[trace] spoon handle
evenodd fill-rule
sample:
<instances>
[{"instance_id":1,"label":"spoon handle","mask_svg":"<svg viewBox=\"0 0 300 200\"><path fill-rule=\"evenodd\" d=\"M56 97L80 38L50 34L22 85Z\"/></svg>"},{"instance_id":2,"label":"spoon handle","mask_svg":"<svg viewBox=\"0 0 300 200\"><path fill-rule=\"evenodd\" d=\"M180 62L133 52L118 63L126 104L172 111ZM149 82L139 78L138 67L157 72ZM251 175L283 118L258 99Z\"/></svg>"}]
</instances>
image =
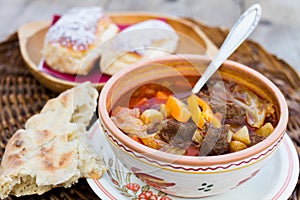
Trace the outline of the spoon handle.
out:
<instances>
[{"instance_id":1,"label":"spoon handle","mask_svg":"<svg viewBox=\"0 0 300 200\"><path fill-rule=\"evenodd\" d=\"M259 20L261 16L261 7L259 4L255 4L252 6L243 13L233 27L220 48L218 52L209 65L201 77L197 82L192 90L192 93L195 94L199 92L203 86L207 81L215 72L222 64L240 45L251 33L257 25Z\"/></svg>"}]
</instances>

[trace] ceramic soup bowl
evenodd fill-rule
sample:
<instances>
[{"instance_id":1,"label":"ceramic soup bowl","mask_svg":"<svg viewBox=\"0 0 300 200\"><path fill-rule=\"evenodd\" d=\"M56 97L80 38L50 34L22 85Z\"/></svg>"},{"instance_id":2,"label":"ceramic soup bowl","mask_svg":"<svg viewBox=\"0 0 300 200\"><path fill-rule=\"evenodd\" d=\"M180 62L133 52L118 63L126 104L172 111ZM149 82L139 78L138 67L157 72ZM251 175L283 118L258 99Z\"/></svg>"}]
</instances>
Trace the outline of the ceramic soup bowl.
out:
<instances>
[{"instance_id":1,"label":"ceramic soup bowl","mask_svg":"<svg viewBox=\"0 0 300 200\"><path fill-rule=\"evenodd\" d=\"M110 117L110 113L114 105L123 99L129 97L137 86L163 79L175 76L177 81L186 81L185 76L196 75L200 76L211 60L206 57L195 55L185 55L179 56L173 55L166 57L138 63L128 68L113 76L105 85L100 95L98 109L101 127L112 150L117 159L141 180L161 191L171 195L183 197L203 197L222 193L234 189L256 175L274 153L282 140L287 125L288 117L288 110L286 102L283 95L275 85L265 77L256 71L246 66L236 62L230 61L226 61L216 73L224 79L232 80L250 88L262 97L267 99L273 103L277 114L278 123L273 132L266 138L262 141L252 146L240 151L216 156L181 156L164 152L159 150L152 149L133 140L116 127Z\"/></svg>"}]
</instances>

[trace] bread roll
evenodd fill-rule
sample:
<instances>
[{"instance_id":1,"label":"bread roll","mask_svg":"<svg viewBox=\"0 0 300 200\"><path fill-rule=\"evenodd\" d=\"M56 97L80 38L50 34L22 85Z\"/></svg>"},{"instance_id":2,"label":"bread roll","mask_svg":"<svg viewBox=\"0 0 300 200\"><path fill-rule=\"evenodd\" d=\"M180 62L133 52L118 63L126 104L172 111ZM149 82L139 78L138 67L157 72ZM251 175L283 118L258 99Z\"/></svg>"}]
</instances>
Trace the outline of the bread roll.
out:
<instances>
[{"instance_id":1,"label":"bread roll","mask_svg":"<svg viewBox=\"0 0 300 200\"><path fill-rule=\"evenodd\" d=\"M100 56L97 52L91 56L87 56L95 47L116 34L119 30L118 26L112 22L107 14L99 7L82 7L80 8L73 8L63 15L54 25L49 28L45 38L45 44L43 50L45 60L49 67L57 71L70 74L79 75L87 75L92 68L96 59Z\"/></svg>"},{"instance_id":2,"label":"bread roll","mask_svg":"<svg viewBox=\"0 0 300 200\"><path fill-rule=\"evenodd\" d=\"M102 48L104 49L102 55L100 62L100 68L103 73L110 75L112 75L124 68L129 66L141 60L153 58L162 56L174 53L177 48L179 39L178 35L172 26L161 20L148 20L132 25L125 29L116 36L110 39Z\"/></svg>"},{"instance_id":3,"label":"bread roll","mask_svg":"<svg viewBox=\"0 0 300 200\"><path fill-rule=\"evenodd\" d=\"M26 123L25 128L17 131L8 142L2 160L0 168L0 199L6 198L10 194L17 196L36 194L41 194L55 187L68 187L77 182L79 178L83 177L90 178L100 178L106 170L102 158L95 154L89 146L88 135L86 129L91 119L96 108L98 94L97 90L87 83L84 83L72 89L65 91L56 98L48 101L40 113L33 116Z\"/></svg>"}]
</instances>

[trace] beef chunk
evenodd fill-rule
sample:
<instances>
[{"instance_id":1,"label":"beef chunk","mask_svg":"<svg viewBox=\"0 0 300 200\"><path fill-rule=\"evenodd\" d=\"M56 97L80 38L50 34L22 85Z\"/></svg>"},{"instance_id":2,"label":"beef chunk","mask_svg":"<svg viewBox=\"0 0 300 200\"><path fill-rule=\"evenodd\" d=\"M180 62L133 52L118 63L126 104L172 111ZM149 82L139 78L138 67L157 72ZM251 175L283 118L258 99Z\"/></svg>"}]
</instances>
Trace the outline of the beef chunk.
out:
<instances>
[{"instance_id":1,"label":"beef chunk","mask_svg":"<svg viewBox=\"0 0 300 200\"><path fill-rule=\"evenodd\" d=\"M225 123L230 124L242 125L245 124L246 114L246 110L241 107L237 105L229 103L228 103L226 107L227 107L226 114Z\"/></svg>"},{"instance_id":2,"label":"beef chunk","mask_svg":"<svg viewBox=\"0 0 300 200\"><path fill-rule=\"evenodd\" d=\"M269 116L265 119L265 123L266 123L270 122L274 128L275 127L276 127L277 123L278 125L278 120L274 117L276 116L271 116L273 115Z\"/></svg>"},{"instance_id":3,"label":"beef chunk","mask_svg":"<svg viewBox=\"0 0 300 200\"><path fill-rule=\"evenodd\" d=\"M229 142L227 141L227 137L229 130L228 126L225 125L220 128L216 128L212 126L208 128L207 132L204 139L200 149L200 156L215 155L219 155L227 153L229 150Z\"/></svg>"},{"instance_id":4,"label":"beef chunk","mask_svg":"<svg viewBox=\"0 0 300 200\"><path fill-rule=\"evenodd\" d=\"M224 102L219 102L215 101L217 102L211 102L212 106L213 112L216 113L218 112L223 114L224 116L225 114L225 123L228 124L242 125L245 124L246 117L246 113L245 109L239 106L232 103L228 103L224 104Z\"/></svg>"},{"instance_id":5,"label":"beef chunk","mask_svg":"<svg viewBox=\"0 0 300 200\"><path fill-rule=\"evenodd\" d=\"M183 147L184 147L192 142L192 138L197 128L195 124L193 123L182 123L172 119L167 119L162 122L162 124L161 128L158 134L162 140L174 146Z\"/></svg>"},{"instance_id":6,"label":"beef chunk","mask_svg":"<svg viewBox=\"0 0 300 200\"><path fill-rule=\"evenodd\" d=\"M257 135L254 133L255 134L250 134L250 145L252 146L260 142L264 139L264 137Z\"/></svg>"}]
</instances>

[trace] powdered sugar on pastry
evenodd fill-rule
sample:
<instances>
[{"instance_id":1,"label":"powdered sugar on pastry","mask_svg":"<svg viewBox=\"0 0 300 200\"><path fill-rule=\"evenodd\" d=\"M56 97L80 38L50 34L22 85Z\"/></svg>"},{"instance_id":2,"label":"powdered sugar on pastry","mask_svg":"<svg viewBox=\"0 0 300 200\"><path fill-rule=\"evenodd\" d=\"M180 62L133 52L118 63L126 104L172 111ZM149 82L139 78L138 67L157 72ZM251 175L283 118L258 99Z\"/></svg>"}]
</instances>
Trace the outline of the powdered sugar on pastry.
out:
<instances>
[{"instance_id":1,"label":"powdered sugar on pastry","mask_svg":"<svg viewBox=\"0 0 300 200\"><path fill-rule=\"evenodd\" d=\"M102 8L98 7L94 7L90 8L74 8L69 11L50 28L46 36L46 43L59 43L63 46L70 48L74 50L86 50L90 44L92 44L96 39L97 24L99 19L104 16L104 12Z\"/></svg>"},{"instance_id":2,"label":"powdered sugar on pastry","mask_svg":"<svg viewBox=\"0 0 300 200\"><path fill-rule=\"evenodd\" d=\"M105 41L119 32L118 26L110 20L109 16L104 11L101 7L82 7L78 8L73 8L62 16L54 25L50 27L46 35L43 52L45 60L49 67L57 71L70 74L79 75L87 75L91 70L94 65L95 60L100 57L100 53L96 52L91 53L97 46Z\"/></svg>"}]
</instances>

